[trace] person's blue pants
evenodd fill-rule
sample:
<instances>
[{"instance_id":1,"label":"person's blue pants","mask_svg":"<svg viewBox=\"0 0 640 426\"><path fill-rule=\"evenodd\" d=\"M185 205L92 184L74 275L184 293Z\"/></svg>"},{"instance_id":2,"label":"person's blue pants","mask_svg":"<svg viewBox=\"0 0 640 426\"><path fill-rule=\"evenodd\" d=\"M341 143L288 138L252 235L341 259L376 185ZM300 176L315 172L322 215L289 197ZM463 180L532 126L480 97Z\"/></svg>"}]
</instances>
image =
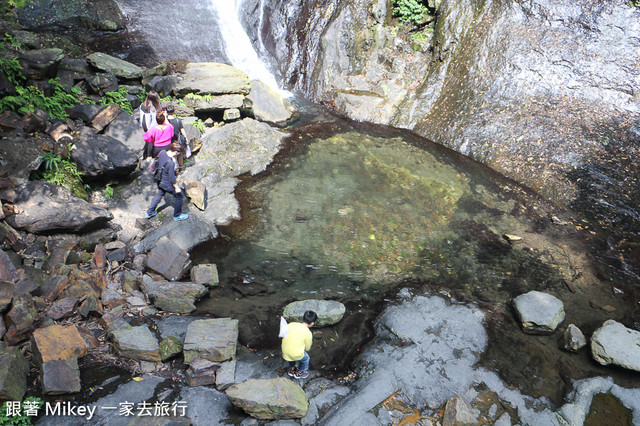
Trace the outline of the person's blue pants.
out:
<instances>
[{"instance_id":1,"label":"person's blue pants","mask_svg":"<svg viewBox=\"0 0 640 426\"><path fill-rule=\"evenodd\" d=\"M295 367L297 362L299 365L298 370L300 371L304 371L308 370L309 366L310 359L309 355L305 352L303 358L297 361L289 361L289 364L290 368L291 368Z\"/></svg>"},{"instance_id":2,"label":"person's blue pants","mask_svg":"<svg viewBox=\"0 0 640 426\"><path fill-rule=\"evenodd\" d=\"M180 216L182 212L183 196L182 192L177 193L174 191L166 191L158 187L158 191L153 199L149 208L146 212L151 216L160 202L164 197L166 193L171 193L174 197L174 212L173 216L176 217Z\"/></svg>"}]
</instances>

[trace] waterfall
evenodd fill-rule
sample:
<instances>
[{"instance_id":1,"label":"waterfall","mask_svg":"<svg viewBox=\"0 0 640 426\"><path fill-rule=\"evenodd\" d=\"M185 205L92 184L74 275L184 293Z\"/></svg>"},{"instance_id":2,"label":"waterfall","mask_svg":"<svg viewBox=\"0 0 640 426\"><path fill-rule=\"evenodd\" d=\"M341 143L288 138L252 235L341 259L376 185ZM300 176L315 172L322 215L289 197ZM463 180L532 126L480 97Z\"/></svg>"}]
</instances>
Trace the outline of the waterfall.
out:
<instances>
[{"instance_id":1,"label":"waterfall","mask_svg":"<svg viewBox=\"0 0 640 426\"><path fill-rule=\"evenodd\" d=\"M276 79L259 57L249 37L242 26L238 17L238 9L241 4L241 0L210 0L211 4L218 16L218 26L224 42L226 55L231 65L243 71L248 75L250 79L256 79L261 81L282 94L289 94L280 90Z\"/></svg>"}]
</instances>

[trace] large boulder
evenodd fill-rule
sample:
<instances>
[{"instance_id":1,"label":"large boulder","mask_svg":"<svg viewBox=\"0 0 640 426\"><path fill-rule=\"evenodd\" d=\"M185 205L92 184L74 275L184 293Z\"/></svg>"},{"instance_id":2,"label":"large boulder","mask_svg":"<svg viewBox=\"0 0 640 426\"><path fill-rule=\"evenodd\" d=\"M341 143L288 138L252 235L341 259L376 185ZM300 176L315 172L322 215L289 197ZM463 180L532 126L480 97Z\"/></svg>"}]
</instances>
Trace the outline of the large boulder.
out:
<instances>
[{"instance_id":1,"label":"large boulder","mask_svg":"<svg viewBox=\"0 0 640 426\"><path fill-rule=\"evenodd\" d=\"M640 371L640 331L635 330L625 327L624 325L613 320L607 320L601 327L594 332L591 338L591 349L593 358L599 363L603 365L613 364L625 368L636 371Z\"/></svg>"},{"instance_id":2,"label":"large boulder","mask_svg":"<svg viewBox=\"0 0 640 426\"><path fill-rule=\"evenodd\" d=\"M195 266L191 268L190 275L191 281L210 287L216 287L219 283L219 277L217 267L215 264L203 264Z\"/></svg>"},{"instance_id":3,"label":"large boulder","mask_svg":"<svg viewBox=\"0 0 640 426\"><path fill-rule=\"evenodd\" d=\"M40 80L55 77L58 69L58 64L64 57L62 49L54 48L47 48L49 49L32 50L26 51L21 53L19 59L20 64L22 67L22 73L30 79L35 80Z\"/></svg>"},{"instance_id":4,"label":"large boulder","mask_svg":"<svg viewBox=\"0 0 640 426\"><path fill-rule=\"evenodd\" d=\"M20 350L16 347L3 348L0 352L0 400L21 401L27 389L27 374L29 370L29 366L27 361Z\"/></svg>"},{"instance_id":5,"label":"large boulder","mask_svg":"<svg viewBox=\"0 0 640 426\"><path fill-rule=\"evenodd\" d=\"M155 246L148 255L146 259L146 266L169 280L175 281L181 278L188 270L191 264L190 257L188 253L180 248L179 246L167 237L164 236L157 241Z\"/></svg>"},{"instance_id":6,"label":"large boulder","mask_svg":"<svg viewBox=\"0 0 640 426\"><path fill-rule=\"evenodd\" d=\"M88 350L88 345L76 325L64 326L55 324L48 327L35 330L31 338L31 348L35 361L39 364L47 363L51 361L62 360L76 357L80 357L86 354Z\"/></svg>"},{"instance_id":7,"label":"large boulder","mask_svg":"<svg viewBox=\"0 0 640 426\"><path fill-rule=\"evenodd\" d=\"M184 357L184 361L187 365L198 359L205 359L211 361L218 362L230 360L235 356L236 352L238 333L238 320L227 318L218 318L214 319L198 320L192 322L188 325L183 347Z\"/></svg>"},{"instance_id":8,"label":"large boulder","mask_svg":"<svg viewBox=\"0 0 640 426\"><path fill-rule=\"evenodd\" d=\"M247 97L252 103L252 110L254 118L260 121L271 123L281 126L288 124L294 117L298 110L286 99L276 92L263 82L256 80L252 80L250 84L251 92Z\"/></svg>"},{"instance_id":9,"label":"large boulder","mask_svg":"<svg viewBox=\"0 0 640 426\"><path fill-rule=\"evenodd\" d=\"M43 393L53 395L79 392L81 388L80 375L77 357L71 357L71 358L59 360L53 360L42 364L40 368L40 375L42 390Z\"/></svg>"},{"instance_id":10,"label":"large boulder","mask_svg":"<svg viewBox=\"0 0 640 426\"><path fill-rule=\"evenodd\" d=\"M171 75L172 76L156 76L151 79L145 86L147 89L155 91L162 97L171 95L178 84L180 80L176 77Z\"/></svg>"},{"instance_id":11,"label":"large boulder","mask_svg":"<svg viewBox=\"0 0 640 426\"><path fill-rule=\"evenodd\" d=\"M83 175L86 180L97 179L107 180L113 178L128 176L137 167L138 155L124 144L118 140L106 135L96 135L88 138L82 138L76 141L74 147L71 152L71 157L77 164L79 170L83 172Z\"/></svg>"},{"instance_id":12,"label":"large boulder","mask_svg":"<svg viewBox=\"0 0 640 426\"><path fill-rule=\"evenodd\" d=\"M188 220L178 222L171 220L162 223L162 225L145 235L141 241L133 246L134 253L147 253L156 246L161 238L166 238L173 242L179 249L188 252L197 245L213 238L217 237L218 233L215 225L207 221L200 216L191 214Z\"/></svg>"},{"instance_id":13,"label":"large boulder","mask_svg":"<svg viewBox=\"0 0 640 426\"><path fill-rule=\"evenodd\" d=\"M266 169L279 149L280 145L286 134L268 125L249 118L244 119L218 128L209 129L202 137L202 147L193 165L186 169L182 179L186 181L202 182L207 188L206 210L202 213L207 220L222 225L228 224L233 219L239 219L239 205L233 194L237 181L234 177L249 172L254 175Z\"/></svg>"},{"instance_id":14,"label":"large boulder","mask_svg":"<svg viewBox=\"0 0 640 426\"><path fill-rule=\"evenodd\" d=\"M135 117L126 113L122 112L108 125L104 132L104 134L118 140L137 155L141 156L145 143L143 139L144 132L141 126L137 121Z\"/></svg>"},{"instance_id":15,"label":"large boulder","mask_svg":"<svg viewBox=\"0 0 640 426\"><path fill-rule=\"evenodd\" d=\"M208 293L207 287L197 283L183 282L153 281L144 280L142 286L143 291L145 292L157 308L167 312L180 313L190 313L196 309L195 302Z\"/></svg>"},{"instance_id":16,"label":"large boulder","mask_svg":"<svg viewBox=\"0 0 640 426\"><path fill-rule=\"evenodd\" d=\"M514 307L519 318L522 324L523 330L528 333L537 334L551 334L565 318L564 307L562 301L552 295L545 293L536 291L532 291L525 294L520 295L513 300Z\"/></svg>"},{"instance_id":17,"label":"large boulder","mask_svg":"<svg viewBox=\"0 0 640 426\"><path fill-rule=\"evenodd\" d=\"M232 108L241 108L243 105L245 97L240 94L226 94L228 95L208 96L187 96L183 99L186 106L192 108L196 112L210 112L223 111Z\"/></svg>"},{"instance_id":18,"label":"large boulder","mask_svg":"<svg viewBox=\"0 0 640 426\"><path fill-rule=\"evenodd\" d=\"M124 79L137 79L141 77L143 72L143 69L136 65L104 53L96 52L86 57L87 61L93 66L99 70L113 74L117 77Z\"/></svg>"},{"instance_id":19,"label":"large boulder","mask_svg":"<svg viewBox=\"0 0 640 426\"><path fill-rule=\"evenodd\" d=\"M218 63L188 63L185 72L183 79L178 83L176 90L181 94L193 93L201 95L244 94L250 93L249 79L247 75L240 70L229 65Z\"/></svg>"},{"instance_id":20,"label":"large boulder","mask_svg":"<svg viewBox=\"0 0 640 426\"><path fill-rule=\"evenodd\" d=\"M147 326L138 326L136 327L123 328L113 332L114 346L121 356L132 359L146 361L157 362L161 361L158 341Z\"/></svg>"},{"instance_id":21,"label":"large boulder","mask_svg":"<svg viewBox=\"0 0 640 426\"><path fill-rule=\"evenodd\" d=\"M28 182L30 175L33 171L37 170L41 163L41 156L45 153L38 145L35 140L27 140L20 138L8 138L1 141L0 146L0 167L17 186L21 185Z\"/></svg>"},{"instance_id":22,"label":"large boulder","mask_svg":"<svg viewBox=\"0 0 640 426\"><path fill-rule=\"evenodd\" d=\"M42 181L30 181L20 192L18 198L14 204L17 214L6 219L14 227L33 233L52 231L80 232L87 231L100 227L113 218L112 214L106 209L89 203L74 196L68 189Z\"/></svg>"},{"instance_id":23,"label":"large boulder","mask_svg":"<svg viewBox=\"0 0 640 426\"><path fill-rule=\"evenodd\" d=\"M63 58L58 65L58 69L57 76L62 84L72 88L77 82L85 79L91 75L92 71L88 63L85 59L77 58L79 59Z\"/></svg>"},{"instance_id":24,"label":"large boulder","mask_svg":"<svg viewBox=\"0 0 640 426\"><path fill-rule=\"evenodd\" d=\"M318 317L315 323L317 327L329 326L338 323L343 317L346 311L345 306L340 302L328 300L304 300L290 303L284 308L283 315L287 321L291 321L302 322L305 311L314 311Z\"/></svg>"},{"instance_id":25,"label":"large boulder","mask_svg":"<svg viewBox=\"0 0 640 426\"><path fill-rule=\"evenodd\" d=\"M7 327L6 337L10 344L15 344L25 339L27 333L31 331L33 325L37 317L37 311L35 308L33 298L30 294L22 294L13 298L12 306L5 318Z\"/></svg>"},{"instance_id":26,"label":"large boulder","mask_svg":"<svg viewBox=\"0 0 640 426\"><path fill-rule=\"evenodd\" d=\"M234 405L242 409L252 417L263 420L295 419L304 417L308 408L308 399L301 387L286 378L275 378L273 379L252 379L232 386L226 390L226 394Z\"/></svg>"}]
</instances>

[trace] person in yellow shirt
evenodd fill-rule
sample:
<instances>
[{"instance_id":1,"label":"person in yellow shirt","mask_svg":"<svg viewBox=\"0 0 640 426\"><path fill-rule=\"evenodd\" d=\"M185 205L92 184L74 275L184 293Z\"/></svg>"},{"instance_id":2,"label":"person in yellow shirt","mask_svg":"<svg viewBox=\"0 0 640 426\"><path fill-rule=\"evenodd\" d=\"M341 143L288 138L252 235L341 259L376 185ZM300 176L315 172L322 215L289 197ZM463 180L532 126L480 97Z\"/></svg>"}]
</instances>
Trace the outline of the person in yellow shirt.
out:
<instances>
[{"instance_id":1,"label":"person in yellow shirt","mask_svg":"<svg viewBox=\"0 0 640 426\"><path fill-rule=\"evenodd\" d=\"M283 338L281 347L284 360L289 362L290 369L288 375L298 379L303 379L308 377L308 371L310 358L307 352L310 350L312 343L312 334L310 329L314 324L317 318L317 314L313 311L306 311L303 316L303 323L289 323L287 335ZM296 364L300 365L296 369Z\"/></svg>"}]
</instances>

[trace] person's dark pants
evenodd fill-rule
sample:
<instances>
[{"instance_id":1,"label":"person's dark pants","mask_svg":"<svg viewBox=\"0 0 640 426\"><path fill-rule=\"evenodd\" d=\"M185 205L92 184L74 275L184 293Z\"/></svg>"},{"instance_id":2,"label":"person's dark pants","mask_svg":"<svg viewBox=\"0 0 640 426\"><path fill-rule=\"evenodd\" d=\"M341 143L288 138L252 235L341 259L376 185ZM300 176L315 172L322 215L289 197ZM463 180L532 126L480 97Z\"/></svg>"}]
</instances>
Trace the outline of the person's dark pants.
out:
<instances>
[{"instance_id":1,"label":"person's dark pants","mask_svg":"<svg viewBox=\"0 0 640 426\"><path fill-rule=\"evenodd\" d=\"M168 150L170 147L170 145L160 146L154 146L153 143L145 143L144 153L143 158L149 158L147 157L157 158L158 154L162 151Z\"/></svg>"},{"instance_id":2,"label":"person's dark pants","mask_svg":"<svg viewBox=\"0 0 640 426\"><path fill-rule=\"evenodd\" d=\"M152 215L158 205L167 193L173 194L175 200L174 205L174 217L180 216L182 212L183 196L182 192L177 193L174 191L166 191L158 187L158 191L153 199L149 208L147 211L147 215Z\"/></svg>"},{"instance_id":3,"label":"person's dark pants","mask_svg":"<svg viewBox=\"0 0 640 426\"><path fill-rule=\"evenodd\" d=\"M304 354L303 358L297 361L289 361L289 367L292 368L296 367L296 364L300 364L298 370L302 372L303 371L307 371L309 367L310 357L307 353L308 352L304 352Z\"/></svg>"}]
</instances>

